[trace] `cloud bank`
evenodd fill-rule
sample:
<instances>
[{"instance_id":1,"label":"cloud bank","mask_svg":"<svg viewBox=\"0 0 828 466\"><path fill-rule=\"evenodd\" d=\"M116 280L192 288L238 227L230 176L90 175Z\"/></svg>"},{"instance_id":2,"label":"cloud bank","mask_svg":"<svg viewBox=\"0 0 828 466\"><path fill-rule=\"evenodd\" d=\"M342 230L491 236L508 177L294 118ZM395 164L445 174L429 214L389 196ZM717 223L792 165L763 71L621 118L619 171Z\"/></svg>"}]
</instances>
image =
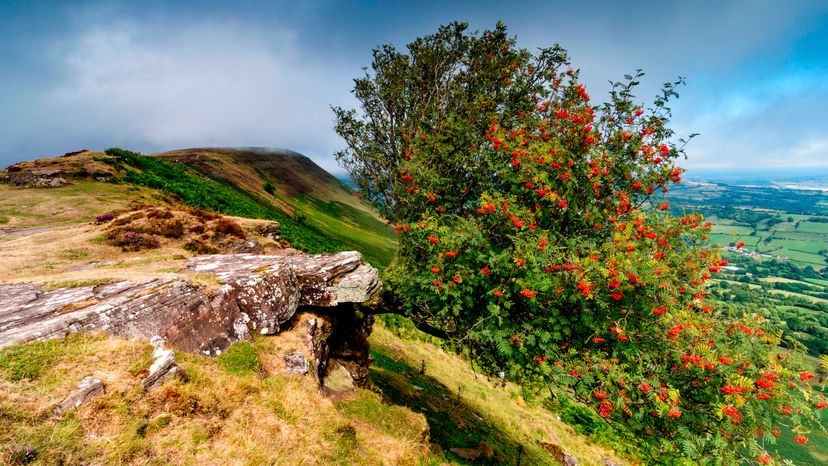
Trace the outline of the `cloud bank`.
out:
<instances>
[{"instance_id":1,"label":"cloud bank","mask_svg":"<svg viewBox=\"0 0 828 466\"><path fill-rule=\"evenodd\" d=\"M673 3L655 9L644 3L570 5L542 2L533 10L467 3L306 2L296 9L280 4L241 1L237 4L209 3L86 4L55 9L38 17L28 4L0 7L0 26L6 26L9 42L0 42L0 60L12 66L0 67L0 127L0 165L40 156L52 156L80 148L103 149L114 145L146 152L198 146L256 146L285 147L305 153L331 172L342 173L331 155L343 145L332 129L331 105L355 106L350 90L353 80L370 61L370 48L386 41L401 46L449 21L461 18L482 29L502 18L523 46L532 48L557 42L569 49L597 101L612 80L641 66L649 73L640 93L644 98L653 94L662 82L683 74L689 81L674 109L674 125L680 134L702 133L689 147L689 168L716 168L816 166L828 170L828 120L823 109L828 103L828 58L821 52L828 34L825 5L810 3L749 2L724 5Z\"/></svg>"}]
</instances>

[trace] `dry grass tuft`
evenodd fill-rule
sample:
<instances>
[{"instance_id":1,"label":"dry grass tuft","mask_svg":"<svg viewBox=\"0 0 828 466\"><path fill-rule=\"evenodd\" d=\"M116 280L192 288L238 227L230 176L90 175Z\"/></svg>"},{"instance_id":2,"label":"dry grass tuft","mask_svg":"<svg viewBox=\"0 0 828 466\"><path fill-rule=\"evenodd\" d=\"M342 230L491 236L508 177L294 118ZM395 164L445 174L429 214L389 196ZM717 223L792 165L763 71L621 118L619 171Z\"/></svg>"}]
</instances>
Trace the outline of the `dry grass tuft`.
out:
<instances>
[{"instance_id":1,"label":"dry grass tuft","mask_svg":"<svg viewBox=\"0 0 828 466\"><path fill-rule=\"evenodd\" d=\"M228 252L238 245L238 240L246 239L247 235L242 227L234 220L196 209L182 209L167 207L144 207L123 214L112 220L104 235L105 240L110 245L120 247L125 251L135 251L158 248L163 243L172 240L186 250L198 254L213 254L221 252Z\"/></svg>"}]
</instances>

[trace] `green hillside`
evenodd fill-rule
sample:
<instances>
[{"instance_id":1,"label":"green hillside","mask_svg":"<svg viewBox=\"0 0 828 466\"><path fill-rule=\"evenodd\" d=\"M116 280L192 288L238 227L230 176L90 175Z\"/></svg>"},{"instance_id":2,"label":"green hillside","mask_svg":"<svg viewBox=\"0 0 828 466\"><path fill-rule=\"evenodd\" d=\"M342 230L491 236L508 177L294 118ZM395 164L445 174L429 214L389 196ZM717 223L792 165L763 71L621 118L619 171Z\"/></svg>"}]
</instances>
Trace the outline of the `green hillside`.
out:
<instances>
[{"instance_id":1,"label":"green hillside","mask_svg":"<svg viewBox=\"0 0 828 466\"><path fill-rule=\"evenodd\" d=\"M396 249L394 231L367 205L355 197L347 186L303 155L287 150L273 150L257 148L238 149L224 148L204 148L179 150L156 154L152 156L184 165L215 180L220 180L242 190L259 202L286 213L295 222L320 232L350 249L359 250L375 266L383 267L389 263Z\"/></svg>"}]
</instances>

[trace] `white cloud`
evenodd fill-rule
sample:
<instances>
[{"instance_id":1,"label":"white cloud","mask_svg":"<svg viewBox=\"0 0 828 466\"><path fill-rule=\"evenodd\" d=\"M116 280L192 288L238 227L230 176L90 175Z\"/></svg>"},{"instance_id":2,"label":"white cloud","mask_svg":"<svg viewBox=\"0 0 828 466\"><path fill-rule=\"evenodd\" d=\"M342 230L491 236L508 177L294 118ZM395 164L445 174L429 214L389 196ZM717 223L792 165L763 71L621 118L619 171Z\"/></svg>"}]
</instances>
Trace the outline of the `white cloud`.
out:
<instances>
[{"instance_id":1,"label":"white cloud","mask_svg":"<svg viewBox=\"0 0 828 466\"><path fill-rule=\"evenodd\" d=\"M714 90L706 94L694 93L689 104L683 108L682 114L688 116L676 122L676 126L688 132L693 131L701 133L688 147L689 159L686 164L689 168L751 168L828 167L828 152L826 148L828 120L825 116L824 106L828 99L828 76L814 72L798 73L789 71L754 83L746 83L737 87Z\"/></svg>"},{"instance_id":2,"label":"white cloud","mask_svg":"<svg viewBox=\"0 0 828 466\"><path fill-rule=\"evenodd\" d=\"M307 152L328 169L336 169L329 155L341 144L331 130L332 116L329 106L348 96L350 77L338 75L343 67L307 56L291 31L252 28L240 23L193 23L175 28L157 26L140 28L134 23L120 23L86 31L60 46L61 65L68 78L42 97L41 107L45 111L71 112L74 133L93 133L105 127L108 140L99 143L114 145L140 145L135 149L154 150L199 146L257 146L286 147Z\"/></svg>"}]
</instances>

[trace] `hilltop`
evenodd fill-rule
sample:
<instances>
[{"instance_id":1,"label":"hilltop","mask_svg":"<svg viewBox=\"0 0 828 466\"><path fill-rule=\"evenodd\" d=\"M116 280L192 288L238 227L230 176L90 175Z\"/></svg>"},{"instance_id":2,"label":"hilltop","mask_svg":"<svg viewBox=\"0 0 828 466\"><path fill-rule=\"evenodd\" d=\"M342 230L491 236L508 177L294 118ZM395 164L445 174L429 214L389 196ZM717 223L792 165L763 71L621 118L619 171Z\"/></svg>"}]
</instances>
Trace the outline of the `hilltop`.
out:
<instances>
[{"instance_id":1,"label":"hilltop","mask_svg":"<svg viewBox=\"0 0 828 466\"><path fill-rule=\"evenodd\" d=\"M369 206L353 196L350 188L304 155L285 149L247 148L195 148L158 153L154 156L193 167L212 177L222 179L252 194L268 200L294 218L319 229L348 247L361 251L373 264L382 266L389 262L395 250L392 228L385 224Z\"/></svg>"}]
</instances>

